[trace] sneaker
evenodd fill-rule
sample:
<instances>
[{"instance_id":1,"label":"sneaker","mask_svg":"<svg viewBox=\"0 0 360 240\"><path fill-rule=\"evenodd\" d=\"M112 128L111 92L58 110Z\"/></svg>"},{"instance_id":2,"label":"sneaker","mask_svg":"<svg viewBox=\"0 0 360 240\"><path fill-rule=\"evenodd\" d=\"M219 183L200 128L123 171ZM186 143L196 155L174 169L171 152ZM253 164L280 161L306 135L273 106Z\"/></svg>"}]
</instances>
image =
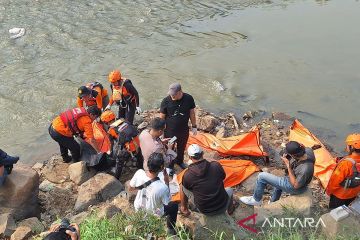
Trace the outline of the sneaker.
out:
<instances>
[{"instance_id":1,"label":"sneaker","mask_svg":"<svg viewBox=\"0 0 360 240\"><path fill-rule=\"evenodd\" d=\"M240 197L240 201L241 201L246 204L248 205L257 206L261 205L261 201L256 201L253 196L243 196L245 197Z\"/></svg>"},{"instance_id":2,"label":"sneaker","mask_svg":"<svg viewBox=\"0 0 360 240\"><path fill-rule=\"evenodd\" d=\"M64 164L65 163L70 163L72 161L72 157L68 156L62 156Z\"/></svg>"},{"instance_id":3,"label":"sneaker","mask_svg":"<svg viewBox=\"0 0 360 240\"><path fill-rule=\"evenodd\" d=\"M188 167L188 165L184 163L182 163L178 164L179 167L183 169L189 168Z\"/></svg>"}]
</instances>

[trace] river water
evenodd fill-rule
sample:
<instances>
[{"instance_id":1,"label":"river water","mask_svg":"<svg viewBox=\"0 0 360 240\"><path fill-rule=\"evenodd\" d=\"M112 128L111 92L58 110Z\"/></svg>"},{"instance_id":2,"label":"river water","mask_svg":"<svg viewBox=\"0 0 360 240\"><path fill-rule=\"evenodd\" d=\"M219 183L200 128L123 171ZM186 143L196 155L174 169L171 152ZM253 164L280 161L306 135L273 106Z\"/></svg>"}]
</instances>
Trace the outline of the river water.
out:
<instances>
[{"instance_id":1,"label":"river water","mask_svg":"<svg viewBox=\"0 0 360 240\"><path fill-rule=\"evenodd\" d=\"M156 0L152 1L98 0L77 1L69 0L0 0L0 146L7 151L20 154L22 161L29 163L45 160L52 154L58 151L57 146L47 134L47 128L51 120L60 112L74 105L78 86L89 81L99 81L108 86L106 76L113 68L120 68L125 76L131 79L141 95L141 107L145 109L158 107L170 83L177 81L182 83L184 90L194 96L197 104L213 112L233 111L240 115L248 110L282 111L300 118L308 127L338 150L342 149L344 136L353 131L360 131L360 100L358 93L360 86L360 2L355 0L305 1L219 0L192 1L188 0ZM24 27L27 35L15 40L9 38L8 30L14 27Z\"/></svg>"}]
</instances>

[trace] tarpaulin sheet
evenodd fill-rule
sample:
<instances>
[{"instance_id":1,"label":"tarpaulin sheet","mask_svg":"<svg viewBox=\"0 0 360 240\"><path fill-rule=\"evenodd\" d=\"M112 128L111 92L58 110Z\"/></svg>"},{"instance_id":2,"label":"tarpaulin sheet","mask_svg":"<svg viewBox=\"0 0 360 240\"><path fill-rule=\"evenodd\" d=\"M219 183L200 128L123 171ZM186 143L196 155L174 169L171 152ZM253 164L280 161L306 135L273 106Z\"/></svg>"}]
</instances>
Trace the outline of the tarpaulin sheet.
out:
<instances>
[{"instance_id":1,"label":"tarpaulin sheet","mask_svg":"<svg viewBox=\"0 0 360 240\"><path fill-rule=\"evenodd\" d=\"M217 138L213 135L208 133L199 133L196 135L189 135L188 145L193 144L197 144L205 150L210 151L216 151L222 156L239 156L243 155L254 156L267 156L267 153L263 151L263 148L260 143L260 133L259 129L255 127L250 130L249 132L239 135L226 138Z\"/></svg>"},{"instance_id":2,"label":"tarpaulin sheet","mask_svg":"<svg viewBox=\"0 0 360 240\"><path fill-rule=\"evenodd\" d=\"M258 166L252 162L247 160L239 160L223 159L218 161L222 166L226 174L225 181L224 179L224 184L225 188L228 187L232 187L237 185L241 183L251 175L256 172L260 170ZM181 184L183 176L186 170L185 168L177 177L178 183ZM180 201L180 194L178 193L172 197L172 201Z\"/></svg>"},{"instance_id":3,"label":"tarpaulin sheet","mask_svg":"<svg viewBox=\"0 0 360 240\"><path fill-rule=\"evenodd\" d=\"M311 147L317 144L321 145L321 148L314 150L315 155L316 159L315 166L314 176L318 178L322 184L323 188L326 188L332 173L336 165L335 159L330 153L316 136L315 136L296 119L291 126L290 131L289 140L298 142L302 144L307 147Z\"/></svg>"}]
</instances>

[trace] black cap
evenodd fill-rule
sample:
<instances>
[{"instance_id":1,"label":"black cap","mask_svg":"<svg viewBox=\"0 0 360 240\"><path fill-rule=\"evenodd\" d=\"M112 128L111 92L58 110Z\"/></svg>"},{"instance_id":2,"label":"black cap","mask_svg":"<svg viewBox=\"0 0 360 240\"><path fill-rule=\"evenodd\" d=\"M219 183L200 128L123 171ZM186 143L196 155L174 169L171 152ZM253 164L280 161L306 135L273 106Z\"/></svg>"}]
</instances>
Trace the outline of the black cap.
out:
<instances>
[{"instance_id":1,"label":"black cap","mask_svg":"<svg viewBox=\"0 0 360 240\"><path fill-rule=\"evenodd\" d=\"M150 155L147 163L149 171L154 173L158 172L163 169L164 161L163 155L164 154L155 152Z\"/></svg>"},{"instance_id":2,"label":"black cap","mask_svg":"<svg viewBox=\"0 0 360 240\"><path fill-rule=\"evenodd\" d=\"M88 88L85 86L81 86L78 90L78 94L79 98L81 98L87 95L90 95L92 91Z\"/></svg>"},{"instance_id":3,"label":"black cap","mask_svg":"<svg viewBox=\"0 0 360 240\"><path fill-rule=\"evenodd\" d=\"M295 141L291 141L286 144L285 152L288 153L286 154L301 156L305 154L305 147L301 144Z\"/></svg>"}]
</instances>

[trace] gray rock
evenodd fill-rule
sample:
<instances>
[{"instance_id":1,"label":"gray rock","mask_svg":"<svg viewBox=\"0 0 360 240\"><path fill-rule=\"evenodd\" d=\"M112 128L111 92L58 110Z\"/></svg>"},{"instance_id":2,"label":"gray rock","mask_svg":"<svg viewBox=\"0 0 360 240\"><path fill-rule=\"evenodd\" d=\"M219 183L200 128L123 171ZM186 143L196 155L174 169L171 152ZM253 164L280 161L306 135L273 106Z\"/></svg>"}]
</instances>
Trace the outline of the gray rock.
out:
<instances>
[{"instance_id":1,"label":"gray rock","mask_svg":"<svg viewBox=\"0 0 360 240\"><path fill-rule=\"evenodd\" d=\"M68 171L71 181L73 181L75 184L80 185L88 180L94 176L95 176L96 172L94 169L88 169L85 162L81 161L76 163L71 164L68 168Z\"/></svg>"},{"instance_id":2,"label":"gray rock","mask_svg":"<svg viewBox=\"0 0 360 240\"><path fill-rule=\"evenodd\" d=\"M259 175L259 172L255 172L246 179L241 183L241 186L245 188L245 191L250 193L250 192L252 193L254 191L258 175Z\"/></svg>"},{"instance_id":3,"label":"gray rock","mask_svg":"<svg viewBox=\"0 0 360 240\"><path fill-rule=\"evenodd\" d=\"M45 230L44 225L40 222L38 218L34 217L32 218L26 219L22 221L19 223L18 224L19 227L29 227L33 233L39 234Z\"/></svg>"},{"instance_id":4,"label":"gray rock","mask_svg":"<svg viewBox=\"0 0 360 240\"><path fill-rule=\"evenodd\" d=\"M39 215L38 195L39 191L39 177L38 173L29 166L21 164L16 164L14 167L13 172L8 176L4 185L0 189L0 213L8 212L13 214L12 215L16 221L35 216Z\"/></svg>"},{"instance_id":5,"label":"gray rock","mask_svg":"<svg viewBox=\"0 0 360 240\"><path fill-rule=\"evenodd\" d=\"M1 240L1 236L9 237L13 234L16 229L16 227L14 219L11 214L7 213L0 215L0 238Z\"/></svg>"},{"instance_id":6,"label":"gray rock","mask_svg":"<svg viewBox=\"0 0 360 240\"><path fill-rule=\"evenodd\" d=\"M124 188L122 184L114 177L110 175L103 173L99 173L81 185L78 190L78 196L75 205L75 211L78 212L85 211L89 206L99 204L97 203L103 202L115 196L121 192Z\"/></svg>"},{"instance_id":7,"label":"gray rock","mask_svg":"<svg viewBox=\"0 0 360 240\"><path fill-rule=\"evenodd\" d=\"M208 132L213 131L219 123L219 121L214 116L210 115L207 115L203 117L199 117L197 126L199 130L204 130L202 131Z\"/></svg>"},{"instance_id":8,"label":"gray rock","mask_svg":"<svg viewBox=\"0 0 360 240\"><path fill-rule=\"evenodd\" d=\"M275 202L268 204L264 204L260 206L255 206L254 211L257 215L257 221L260 222L264 221L266 218L283 215L284 213L284 209L293 209L294 211L306 216L310 215L311 211L311 207L313 206L314 200L312 193L309 188L305 193L297 195L291 195L287 197L282 198Z\"/></svg>"},{"instance_id":9,"label":"gray rock","mask_svg":"<svg viewBox=\"0 0 360 240\"><path fill-rule=\"evenodd\" d=\"M90 212L82 212L74 216L69 220L74 223L81 224L90 214Z\"/></svg>"},{"instance_id":10,"label":"gray rock","mask_svg":"<svg viewBox=\"0 0 360 240\"><path fill-rule=\"evenodd\" d=\"M39 163L39 162L35 164L32 166L32 170L33 169L37 171L41 170L43 168L44 164L43 163Z\"/></svg>"},{"instance_id":11,"label":"gray rock","mask_svg":"<svg viewBox=\"0 0 360 240\"><path fill-rule=\"evenodd\" d=\"M98 218L100 219L104 218L109 219L116 215L117 214L121 212L121 209L116 206L112 204L108 205L107 205L101 208L97 215Z\"/></svg>"},{"instance_id":12,"label":"gray rock","mask_svg":"<svg viewBox=\"0 0 360 240\"><path fill-rule=\"evenodd\" d=\"M49 181L45 179L39 186L39 190L43 192L48 192L54 189L55 185Z\"/></svg>"},{"instance_id":13,"label":"gray rock","mask_svg":"<svg viewBox=\"0 0 360 240\"><path fill-rule=\"evenodd\" d=\"M24 226L20 226L22 227L18 227L16 230L11 236L10 240L25 240L29 239L29 238L32 234L31 228Z\"/></svg>"},{"instance_id":14,"label":"gray rock","mask_svg":"<svg viewBox=\"0 0 360 240\"><path fill-rule=\"evenodd\" d=\"M330 239L336 239L337 236L342 236L342 238L347 239L360 239L360 231L359 233L360 226L360 222L357 216L351 214L347 217L338 221L335 220L330 214L331 213L327 213L321 216L321 220L323 221L324 225L321 225L323 234L327 236Z\"/></svg>"}]
</instances>

